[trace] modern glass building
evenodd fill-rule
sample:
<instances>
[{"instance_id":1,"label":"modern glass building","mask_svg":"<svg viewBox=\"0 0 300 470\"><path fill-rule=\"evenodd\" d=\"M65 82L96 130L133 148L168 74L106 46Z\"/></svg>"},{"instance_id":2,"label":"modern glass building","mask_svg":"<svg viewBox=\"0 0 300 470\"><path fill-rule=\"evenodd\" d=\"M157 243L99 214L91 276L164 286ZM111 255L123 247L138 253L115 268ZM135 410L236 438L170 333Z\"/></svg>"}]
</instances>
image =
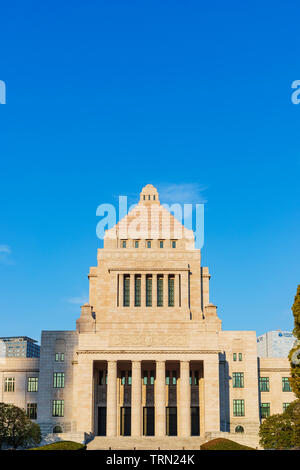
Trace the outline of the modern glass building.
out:
<instances>
[{"instance_id":1,"label":"modern glass building","mask_svg":"<svg viewBox=\"0 0 300 470\"><path fill-rule=\"evenodd\" d=\"M40 347L37 343L37 341L33 339L26 336L18 336L14 337L0 337L0 346L1 355L7 357L31 357L35 358L40 357Z\"/></svg>"}]
</instances>

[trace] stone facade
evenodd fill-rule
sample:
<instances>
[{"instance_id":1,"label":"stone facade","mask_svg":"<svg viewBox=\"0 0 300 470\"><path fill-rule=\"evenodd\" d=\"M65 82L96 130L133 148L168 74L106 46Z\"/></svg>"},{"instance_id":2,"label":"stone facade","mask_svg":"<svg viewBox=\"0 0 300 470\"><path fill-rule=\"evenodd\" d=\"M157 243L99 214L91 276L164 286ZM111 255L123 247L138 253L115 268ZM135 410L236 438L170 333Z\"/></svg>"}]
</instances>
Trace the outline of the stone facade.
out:
<instances>
[{"instance_id":1,"label":"stone facade","mask_svg":"<svg viewBox=\"0 0 300 470\"><path fill-rule=\"evenodd\" d=\"M146 448L151 439L163 442L170 448L177 442L192 447L206 439L220 435L257 446L261 404L270 403L269 413L280 412L284 403L293 402L293 394L282 390L282 378L289 375L288 359L261 358L258 363L256 333L252 331L223 331L216 307L209 300L209 269L201 266L201 252L194 248L193 233L182 226L159 202L159 196L154 186L148 185L142 190L139 204L119 223L106 233L103 248L98 250L97 266L91 268L89 273L90 303L83 306L74 331L43 331L42 336L40 362L23 362L22 384L33 366L36 375L39 368L38 419L44 433L59 431L78 435L89 434L102 436L101 446L115 438L115 446L122 436L130 436ZM271 385L269 391L259 392L259 380L262 375L269 378ZM12 362L1 368L1 377L18 372ZM26 408L27 396L23 397L18 403ZM13 400L9 397L3 395L2 400Z\"/></svg>"}]
</instances>

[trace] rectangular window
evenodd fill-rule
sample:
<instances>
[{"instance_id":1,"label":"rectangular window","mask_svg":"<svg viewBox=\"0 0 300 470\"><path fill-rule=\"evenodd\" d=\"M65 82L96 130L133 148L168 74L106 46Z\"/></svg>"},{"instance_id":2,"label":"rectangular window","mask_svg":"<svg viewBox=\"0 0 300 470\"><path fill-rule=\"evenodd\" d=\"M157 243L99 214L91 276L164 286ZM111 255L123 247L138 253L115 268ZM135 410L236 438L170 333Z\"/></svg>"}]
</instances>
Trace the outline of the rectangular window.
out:
<instances>
[{"instance_id":1,"label":"rectangular window","mask_svg":"<svg viewBox=\"0 0 300 470\"><path fill-rule=\"evenodd\" d=\"M174 276L169 275L168 278L168 305L169 307L173 307L174 305L174 285L175 279L174 281Z\"/></svg>"},{"instance_id":2,"label":"rectangular window","mask_svg":"<svg viewBox=\"0 0 300 470\"><path fill-rule=\"evenodd\" d=\"M132 378L131 371L128 371L128 385L132 385Z\"/></svg>"},{"instance_id":3,"label":"rectangular window","mask_svg":"<svg viewBox=\"0 0 300 470\"><path fill-rule=\"evenodd\" d=\"M64 362L64 353L61 353L60 356L60 361L63 362Z\"/></svg>"},{"instance_id":4,"label":"rectangular window","mask_svg":"<svg viewBox=\"0 0 300 470\"><path fill-rule=\"evenodd\" d=\"M154 372L152 369L150 372L150 384L153 385L154 385Z\"/></svg>"},{"instance_id":5,"label":"rectangular window","mask_svg":"<svg viewBox=\"0 0 300 470\"><path fill-rule=\"evenodd\" d=\"M135 248L139 248L139 241L135 241Z\"/></svg>"},{"instance_id":6,"label":"rectangular window","mask_svg":"<svg viewBox=\"0 0 300 470\"><path fill-rule=\"evenodd\" d=\"M270 416L270 403L261 403L260 410L261 417L262 419L266 418Z\"/></svg>"},{"instance_id":7,"label":"rectangular window","mask_svg":"<svg viewBox=\"0 0 300 470\"><path fill-rule=\"evenodd\" d=\"M233 388L244 388L244 373L240 372L234 372L233 375L232 379L233 381Z\"/></svg>"},{"instance_id":8,"label":"rectangular window","mask_svg":"<svg viewBox=\"0 0 300 470\"><path fill-rule=\"evenodd\" d=\"M27 390L29 392L37 392L38 390L38 377L28 377Z\"/></svg>"},{"instance_id":9,"label":"rectangular window","mask_svg":"<svg viewBox=\"0 0 300 470\"><path fill-rule=\"evenodd\" d=\"M157 277L157 306L159 307L163 306L163 277L164 276L160 275L158 276Z\"/></svg>"},{"instance_id":10,"label":"rectangular window","mask_svg":"<svg viewBox=\"0 0 300 470\"><path fill-rule=\"evenodd\" d=\"M166 371L166 385L169 385L170 383L170 372L168 371Z\"/></svg>"},{"instance_id":11,"label":"rectangular window","mask_svg":"<svg viewBox=\"0 0 300 470\"><path fill-rule=\"evenodd\" d=\"M287 377L282 377L282 391L285 392L290 392L291 390L290 381L289 383L289 378Z\"/></svg>"},{"instance_id":12,"label":"rectangular window","mask_svg":"<svg viewBox=\"0 0 300 470\"><path fill-rule=\"evenodd\" d=\"M234 400L233 401L233 416L245 416L244 402L245 401L240 399L236 399Z\"/></svg>"},{"instance_id":13,"label":"rectangular window","mask_svg":"<svg viewBox=\"0 0 300 470\"><path fill-rule=\"evenodd\" d=\"M55 353L55 361L58 362L59 360L60 353L59 355L59 353Z\"/></svg>"},{"instance_id":14,"label":"rectangular window","mask_svg":"<svg viewBox=\"0 0 300 470\"><path fill-rule=\"evenodd\" d=\"M147 241L147 248L151 248L151 241Z\"/></svg>"},{"instance_id":15,"label":"rectangular window","mask_svg":"<svg viewBox=\"0 0 300 470\"><path fill-rule=\"evenodd\" d=\"M172 241L172 248L176 248L176 241Z\"/></svg>"},{"instance_id":16,"label":"rectangular window","mask_svg":"<svg viewBox=\"0 0 300 470\"><path fill-rule=\"evenodd\" d=\"M239 361L242 361L242 353L239 353L238 357L239 355Z\"/></svg>"},{"instance_id":17,"label":"rectangular window","mask_svg":"<svg viewBox=\"0 0 300 470\"><path fill-rule=\"evenodd\" d=\"M66 375L62 372L54 372L53 377L53 387L56 388L64 388L65 376Z\"/></svg>"},{"instance_id":18,"label":"rectangular window","mask_svg":"<svg viewBox=\"0 0 300 470\"><path fill-rule=\"evenodd\" d=\"M283 412L285 412L290 404L291 403L283 403Z\"/></svg>"},{"instance_id":19,"label":"rectangular window","mask_svg":"<svg viewBox=\"0 0 300 470\"><path fill-rule=\"evenodd\" d=\"M148 379L148 373L146 370L144 373L143 381L144 385L147 385Z\"/></svg>"},{"instance_id":20,"label":"rectangular window","mask_svg":"<svg viewBox=\"0 0 300 470\"><path fill-rule=\"evenodd\" d=\"M141 305L141 276L136 275L135 278L135 305L136 307L140 307Z\"/></svg>"},{"instance_id":21,"label":"rectangular window","mask_svg":"<svg viewBox=\"0 0 300 470\"><path fill-rule=\"evenodd\" d=\"M107 383L107 371L105 370L100 370L99 373L99 385L106 385Z\"/></svg>"},{"instance_id":22,"label":"rectangular window","mask_svg":"<svg viewBox=\"0 0 300 470\"><path fill-rule=\"evenodd\" d=\"M31 419L37 419L37 404L35 403L28 403L27 406L27 413L26 413L28 418Z\"/></svg>"},{"instance_id":23,"label":"rectangular window","mask_svg":"<svg viewBox=\"0 0 300 470\"><path fill-rule=\"evenodd\" d=\"M152 305L152 277L151 275L147 275L146 278L146 305L147 307L151 307Z\"/></svg>"},{"instance_id":24,"label":"rectangular window","mask_svg":"<svg viewBox=\"0 0 300 470\"><path fill-rule=\"evenodd\" d=\"M4 392L14 392L15 390L15 378L9 377L4 379L6 380L5 381Z\"/></svg>"},{"instance_id":25,"label":"rectangular window","mask_svg":"<svg viewBox=\"0 0 300 470\"><path fill-rule=\"evenodd\" d=\"M123 306L125 307L129 307L130 305L130 276L128 275L124 275L123 294Z\"/></svg>"},{"instance_id":26,"label":"rectangular window","mask_svg":"<svg viewBox=\"0 0 300 470\"><path fill-rule=\"evenodd\" d=\"M163 248L164 246L164 242L162 241L160 241L160 248Z\"/></svg>"},{"instance_id":27,"label":"rectangular window","mask_svg":"<svg viewBox=\"0 0 300 470\"><path fill-rule=\"evenodd\" d=\"M233 353L233 361L236 361L237 359L237 354L235 353Z\"/></svg>"},{"instance_id":28,"label":"rectangular window","mask_svg":"<svg viewBox=\"0 0 300 470\"><path fill-rule=\"evenodd\" d=\"M126 377L125 371L122 371L121 374L121 384L124 385L125 385Z\"/></svg>"},{"instance_id":29,"label":"rectangular window","mask_svg":"<svg viewBox=\"0 0 300 470\"><path fill-rule=\"evenodd\" d=\"M126 242L124 239L122 242L122 248L126 248Z\"/></svg>"},{"instance_id":30,"label":"rectangular window","mask_svg":"<svg viewBox=\"0 0 300 470\"><path fill-rule=\"evenodd\" d=\"M64 415L64 400L53 400L52 416L55 417L63 417Z\"/></svg>"},{"instance_id":31,"label":"rectangular window","mask_svg":"<svg viewBox=\"0 0 300 470\"><path fill-rule=\"evenodd\" d=\"M261 392L268 392L270 391L269 384L269 377L260 377L259 381L260 389Z\"/></svg>"},{"instance_id":32,"label":"rectangular window","mask_svg":"<svg viewBox=\"0 0 300 470\"><path fill-rule=\"evenodd\" d=\"M174 371L172 373L172 384L175 385L176 385L177 379L177 373L178 372Z\"/></svg>"}]
</instances>

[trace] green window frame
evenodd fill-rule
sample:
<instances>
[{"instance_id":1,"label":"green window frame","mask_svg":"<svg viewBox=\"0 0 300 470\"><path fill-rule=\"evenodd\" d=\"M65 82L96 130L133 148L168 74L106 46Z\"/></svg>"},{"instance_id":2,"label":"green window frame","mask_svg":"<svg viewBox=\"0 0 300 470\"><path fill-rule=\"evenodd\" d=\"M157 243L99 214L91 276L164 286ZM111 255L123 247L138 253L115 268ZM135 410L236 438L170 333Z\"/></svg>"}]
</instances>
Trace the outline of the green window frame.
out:
<instances>
[{"instance_id":1,"label":"green window frame","mask_svg":"<svg viewBox=\"0 0 300 470\"><path fill-rule=\"evenodd\" d=\"M162 241L160 241L160 248L163 248L164 246L164 242Z\"/></svg>"},{"instance_id":2,"label":"green window frame","mask_svg":"<svg viewBox=\"0 0 300 470\"><path fill-rule=\"evenodd\" d=\"M283 412L285 412L290 404L291 403L283 403Z\"/></svg>"},{"instance_id":3,"label":"green window frame","mask_svg":"<svg viewBox=\"0 0 300 470\"><path fill-rule=\"evenodd\" d=\"M260 391L263 392L269 392L270 390L269 381L269 377L260 377L259 379Z\"/></svg>"},{"instance_id":4,"label":"green window frame","mask_svg":"<svg viewBox=\"0 0 300 470\"><path fill-rule=\"evenodd\" d=\"M55 417L64 417L64 400L53 400L52 412L52 416Z\"/></svg>"},{"instance_id":5,"label":"green window frame","mask_svg":"<svg viewBox=\"0 0 300 470\"><path fill-rule=\"evenodd\" d=\"M129 307L130 305L130 276L128 275L124 275L123 282L123 306L125 307Z\"/></svg>"},{"instance_id":6,"label":"green window frame","mask_svg":"<svg viewBox=\"0 0 300 470\"><path fill-rule=\"evenodd\" d=\"M235 372L232 374L232 378L233 388L244 388L244 373L242 372Z\"/></svg>"},{"instance_id":7,"label":"green window frame","mask_svg":"<svg viewBox=\"0 0 300 470\"><path fill-rule=\"evenodd\" d=\"M135 248L139 248L139 241L135 241Z\"/></svg>"},{"instance_id":8,"label":"green window frame","mask_svg":"<svg viewBox=\"0 0 300 470\"><path fill-rule=\"evenodd\" d=\"M245 411L244 400L242 399L234 399L233 402L233 416L237 417L244 416L245 416Z\"/></svg>"},{"instance_id":9,"label":"green window frame","mask_svg":"<svg viewBox=\"0 0 300 470\"><path fill-rule=\"evenodd\" d=\"M28 377L27 386L27 391L30 392L38 392L38 377Z\"/></svg>"},{"instance_id":10,"label":"green window frame","mask_svg":"<svg viewBox=\"0 0 300 470\"><path fill-rule=\"evenodd\" d=\"M37 419L37 403L27 403L27 407L26 414L28 418L33 420Z\"/></svg>"},{"instance_id":11,"label":"green window frame","mask_svg":"<svg viewBox=\"0 0 300 470\"><path fill-rule=\"evenodd\" d=\"M54 372L53 377L53 388L64 388L65 382L65 376L64 372Z\"/></svg>"},{"instance_id":12,"label":"green window frame","mask_svg":"<svg viewBox=\"0 0 300 470\"><path fill-rule=\"evenodd\" d=\"M122 248L126 248L126 240L122 240Z\"/></svg>"},{"instance_id":13,"label":"green window frame","mask_svg":"<svg viewBox=\"0 0 300 470\"><path fill-rule=\"evenodd\" d=\"M166 374L166 385L170 385L170 373L167 369Z\"/></svg>"},{"instance_id":14,"label":"green window frame","mask_svg":"<svg viewBox=\"0 0 300 470\"><path fill-rule=\"evenodd\" d=\"M152 305L152 275L147 275L146 278L146 307L151 307Z\"/></svg>"},{"instance_id":15,"label":"green window frame","mask_svg":"<svg viewBox=\"0 0 300 470\"><path fill-rule=\"evenodd\" d=\"M177 371L173 370L175 371L172 371L172 385L176 385L177 381Z\"/></svg>"},{"instance_id":16,"label":"green window frame","mask_svg":"<svg viewBox=\"0 0 300 470\"><path fill-rule=\"evenodd\" d=\"M168 306L170 307L174 307L174 299L175 283L175 279L174 275L169 275L168 278Z\"/></svg>"},{"instance_id":17,"label":"green window frame","mask_svg":"<svg viewBox=\"0 0 300 470\"><path fill-rule=\"evenodd\" d=\"M262 419L266 418L270 416L270 403L261 403L260 407L260 411L261 419Z\"/></svg>"},{"instance_id":18,"label":"green window frame","mask_svg":"<svg viewBox=\"0 0 300 470\"><path fill-rule=\"evenodd\" d=\"M172 241L172 248L176 248L176 241Z\"/></svg>"},{"instance_id":19,"label":"green window frame","mask_svg":"<svg viewBox=\"0 0 300 470\"><path fill-rule=\"evenodd\" d=\"M158 275L157 278L157 305L158 307L162 307L163 305L163 275Z\"/></svg>"},{"instance_id":20,"label":"green window frame","mask_svg":"<svg viewBox=\"0 0 300 470\"><path fill-rule=\"evenodd\" d=\"M237 354L235 353L233 353L233 361L236 361L237 359Z\"/></svg>"},{"instance_id":21,"label":"green window frame","mask_svg":"<svg viewBox=\"0 0 300 470\"><path fill-rule=\"evenodd\" d=\"M147 242L147 248L151 248L151 242L149 239Z\"/></svg>"},{"instance_id":22,"label":"green window frame","mask_svg":"<svg viewBox=\"0 0 300 470\"><path fill-rule=\"evenodd\" d=\"M99 385L107 385L107 370L100 370L99 373Z\"/></svg>"},{"instance_id":23,"label":"green window frame","mask_svg":"<svg viewBox=\"0 0 300 470\"><path fill-rule=\"evenodd\" d=\"M141 276L137 275L135 277L135 305L136 307L140 307L141 305Z\"/></svg>"},{"instance_id":24,"label":"green window frame","mask_svg":"<svg viewBox=\"0 0 300 470\"><path fill-rule=\"evenodd\" d=\"M285 392L289 392L293 391L291 389L289 378L290 377L282 377L282 391Z\"/></svg>"},{"instance_id":25,"label":"green window frame","mask_svg":"<svg viewBox=\"0 0 300 470\"><path fill-rule=\"evenodd\" d=\"M239 353L238 355L239 361L242 361L242 353Z\"/></svg>"},{"instance_id":26,"label":"green window frame","mask_svg":"<svg viewBox=\"0 0 300 470\"><path fill-rule=\"evenodd\" d=\"M4 392L15 392L15 378L13 377L6 377L5 379L4 388Z\"/></svg>"}]
</instances>

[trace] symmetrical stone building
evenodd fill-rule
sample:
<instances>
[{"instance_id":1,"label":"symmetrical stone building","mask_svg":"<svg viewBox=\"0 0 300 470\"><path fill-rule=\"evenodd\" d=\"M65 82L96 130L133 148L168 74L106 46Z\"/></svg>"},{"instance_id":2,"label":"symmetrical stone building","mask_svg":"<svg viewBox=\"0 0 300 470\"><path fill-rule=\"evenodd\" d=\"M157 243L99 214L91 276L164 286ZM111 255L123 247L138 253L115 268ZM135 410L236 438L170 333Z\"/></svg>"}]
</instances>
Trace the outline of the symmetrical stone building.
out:
<instances>
[{"instance_id":1,"label":"symmetrical stone building","mask_svg":"<svg viewBox=\"0 0 300 470\"><path fill-rule=\"evenodd\" d=\"M44 433L87 433L114 438L125 436L146 441L151 436L160 439L184 439L191 443L224 434L236 440L258 446L257 433L261 418L271 413L279 413L295 398L289 387L289 363L287 359L258 358L256 333L252 331L223 331L216 307L209 300L209 269L201 265L201 252L194 248L193 232L185 228L160 204L158 192L151 184L142 189L139 203L120 223L106 232L103 248L98 250L97 266L90 269L89 278L90 291L88 304L83 306L74 331L42 331L40 359L3 359L0 367L2 383L0 400L15 403L26 408L30 404L36 404L36 418ZM29 379L38 378L38 391L30 391ZM15 379L14 392L8 389L8 379Z\"/></svg>"}]
</instances>

